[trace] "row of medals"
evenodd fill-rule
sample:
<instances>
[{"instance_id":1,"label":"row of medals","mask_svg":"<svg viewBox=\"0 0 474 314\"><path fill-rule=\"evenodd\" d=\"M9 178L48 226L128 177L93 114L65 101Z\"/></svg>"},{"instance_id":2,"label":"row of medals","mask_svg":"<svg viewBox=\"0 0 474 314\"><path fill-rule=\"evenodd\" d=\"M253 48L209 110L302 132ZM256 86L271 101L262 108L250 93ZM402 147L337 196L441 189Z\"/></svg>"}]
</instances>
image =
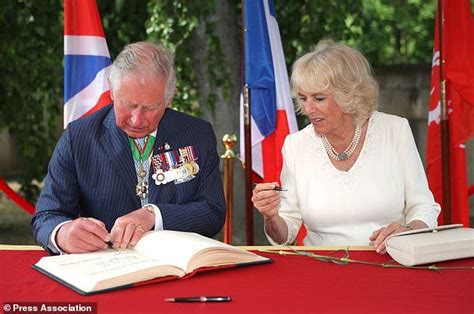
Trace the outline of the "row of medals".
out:
<instances>
[{"instance_id":1,"label":"row of medals","mask_svg":"<svg viewBox=\"0 0 474 314\"><path fill-rule=\"evenodd\" d=\"M194 160L185 162L178 167L165 171L159 167L159 165L156 160L152 160L155 172L152 176L153 181L154 179L156 185L166 184L170 182L175 181L179 183L185 182L193 178L199 171L199 166ZM136 186L136 195L145 200L148 196L148 181L146 177L147 173L141 164L138 172L139 178L138 183Z\"/></svg>"},{"instance_id":2,"label":"row of medals","mask_svg":"<svg viewBox=\"0 0 474 314\"><path fill-rule=\"evenodd\" d=\"M158 167L154 167L155 172L152 176L153 180L154 180L156 185L166 184L173 181L180 182L185 182L193 178L199 171L199 165L194 161L185 162L178 167L170 169L171 170L165 171Z\"/></svg>"}]
</instances>

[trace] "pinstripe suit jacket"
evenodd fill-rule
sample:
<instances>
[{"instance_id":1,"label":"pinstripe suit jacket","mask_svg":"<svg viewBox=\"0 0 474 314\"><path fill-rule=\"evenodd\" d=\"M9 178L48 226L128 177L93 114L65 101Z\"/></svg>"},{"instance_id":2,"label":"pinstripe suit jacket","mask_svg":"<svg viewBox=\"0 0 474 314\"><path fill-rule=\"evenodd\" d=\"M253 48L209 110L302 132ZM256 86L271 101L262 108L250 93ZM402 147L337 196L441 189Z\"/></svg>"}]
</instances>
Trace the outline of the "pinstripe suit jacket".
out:
<instances>
[{"instance_id":1,"label":"pinstripe suit jacket","mask_svg":"<svg viewBox=\"0 0 474 314\"><path fill-rule=\"evenodd\" d=\"M113 107L109 106L90 116L71 122L58 142L49 164L44 187L37 203L32 222L34 237L39 244L46 248L51 232L59 223L82 216L96 218L104 222L109 232L117 218L141 207L139 198L134 194L137 178L130 147L126 133L116 126ZM164 229L195 232L211 237L217 234L222 227L225 219L225 202L220 174L215 135L209 123L171 109L167 109L158 127L154 148L154 154L159 153L167 142L172 150L193 144L197 157L197 162L200 169L196 177L184 183L176 184L172 182L158 186L154 184L150 172L149 202L157 205L161 211Z\"/></svg>"}]
</instances>

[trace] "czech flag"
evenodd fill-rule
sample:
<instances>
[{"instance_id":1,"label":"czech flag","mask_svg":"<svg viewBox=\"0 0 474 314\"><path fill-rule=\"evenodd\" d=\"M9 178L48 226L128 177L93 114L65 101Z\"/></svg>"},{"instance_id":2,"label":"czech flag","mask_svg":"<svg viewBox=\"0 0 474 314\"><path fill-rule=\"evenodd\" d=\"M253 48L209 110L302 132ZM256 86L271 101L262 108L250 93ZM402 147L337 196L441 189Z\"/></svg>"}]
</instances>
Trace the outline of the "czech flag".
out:
<instances>
[{"instance_id":1,"label":"czech flag","mask_svg":"<svg viewBox=\"0 0 474 314\"><path fill-rule=\"evenodd\" d=\"M95 0L64 0L64 127L66 128L69 122L94 112L112 102L108 80L111 66L111 61L97 5Z\"/></svg>"},{"instance_id":2,"label":"czech flag","mask_svg":"<svg viewBox=\"0 0 474 314\"><path fill-rule=\"evenodd\" d=\"M283 164L281 150L286 135L298 131L294 108L290 92L289 82L274 5L271 0L245 0L244 7L245 39L245 82L248 86L250 91L252 163L253 171L266 182L279 182L281 169ZM245 148L243 118L243 106L241 106L241 139L240 143L241 159L245 157Z\"/></svg>"}]
</instances>

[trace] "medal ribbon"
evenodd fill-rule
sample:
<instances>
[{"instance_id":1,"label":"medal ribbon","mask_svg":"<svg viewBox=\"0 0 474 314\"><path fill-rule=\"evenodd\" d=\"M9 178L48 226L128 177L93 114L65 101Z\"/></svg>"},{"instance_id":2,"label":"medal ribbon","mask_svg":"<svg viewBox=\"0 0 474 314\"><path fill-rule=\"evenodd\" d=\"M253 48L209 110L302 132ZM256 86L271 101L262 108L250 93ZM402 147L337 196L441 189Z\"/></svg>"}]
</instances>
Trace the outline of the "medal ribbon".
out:
<instances>
[{"instance_id":1,"label":"medal ribbon","mask_svg":"<svg viewBox=\"0 0 474 314\"><path fill-rule=\"evenodd\" d=\"M145 143L143 148L140 148L135 139L128 137L134 159L140 162L144 162L150 155L152 151L155 140L155 137L151 136L147 136L146 140L145 138Z\"/></svg>"}]
</instances>

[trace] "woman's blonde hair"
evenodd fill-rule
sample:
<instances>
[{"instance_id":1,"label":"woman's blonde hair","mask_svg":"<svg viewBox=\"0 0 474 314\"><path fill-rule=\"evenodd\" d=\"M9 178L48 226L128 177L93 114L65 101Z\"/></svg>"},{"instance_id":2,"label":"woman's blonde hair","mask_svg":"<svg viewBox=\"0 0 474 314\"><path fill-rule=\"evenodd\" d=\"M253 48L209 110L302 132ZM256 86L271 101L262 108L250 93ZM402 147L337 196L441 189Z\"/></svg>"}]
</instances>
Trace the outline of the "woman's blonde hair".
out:
<instances>
[{"instance_id":1,"label":"woman's blonde hair","mask_svg":"<svg viewBox=\"0 0 474 314\"><path fill-rule=\"evenodd\" d=\"M377 106L378 94L378 85L372 74L372 70L368 62L362 54L357 50L340 43L337 43L331 40L321 40L313 51L304 55L295 61L292 69L291 82L292 95L296 100L297 111L301 113L303 109L297 98L297 92L302 91L316 93L333 94L335 100L342 110L352 116L356 124L362 124L365 120L369 118Z\"/></svg>"}]
</instances>

